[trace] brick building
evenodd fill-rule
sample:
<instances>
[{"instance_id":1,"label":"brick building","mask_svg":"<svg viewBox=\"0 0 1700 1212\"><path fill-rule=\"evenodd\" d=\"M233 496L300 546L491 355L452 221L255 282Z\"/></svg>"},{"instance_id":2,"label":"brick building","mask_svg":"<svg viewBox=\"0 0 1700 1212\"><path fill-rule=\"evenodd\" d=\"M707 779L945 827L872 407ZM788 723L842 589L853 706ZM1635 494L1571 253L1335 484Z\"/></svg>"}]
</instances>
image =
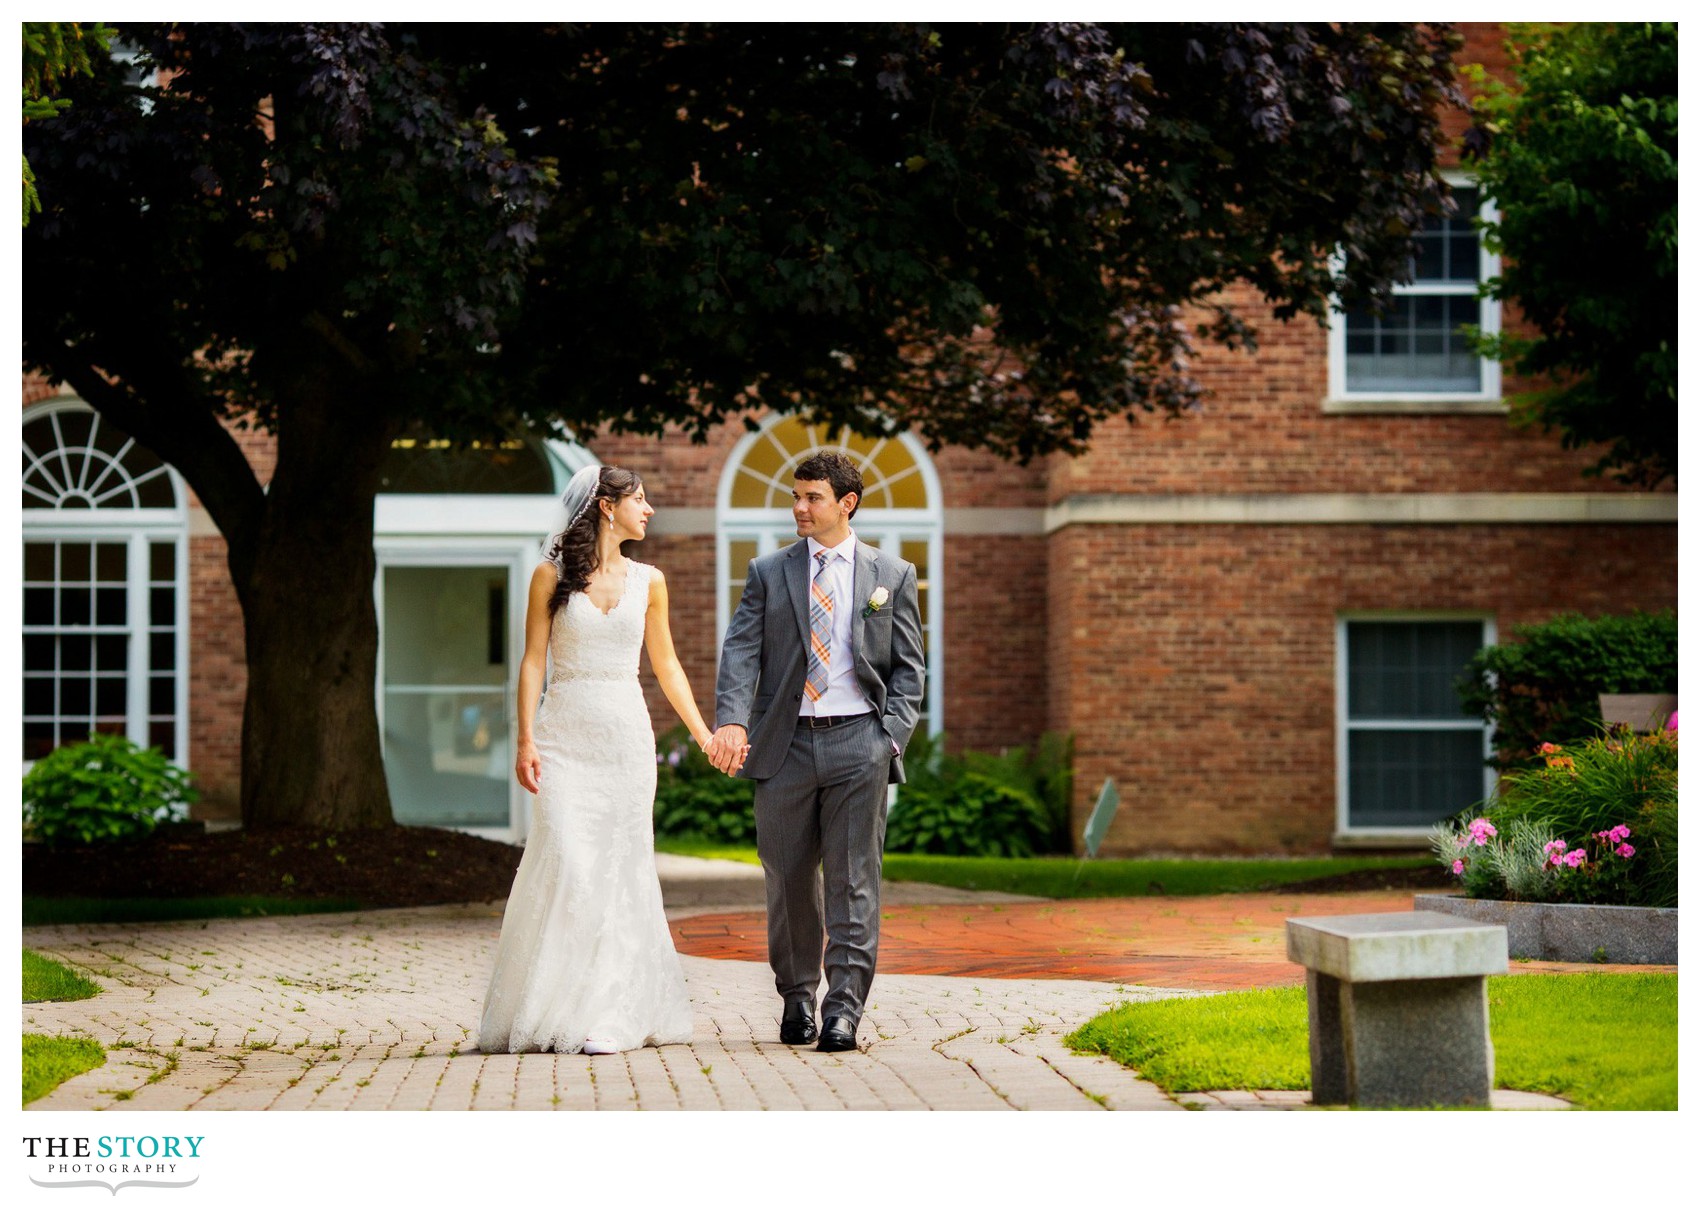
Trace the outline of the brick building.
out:
<instances>
[{"instance_id":1,"label":"brick building","mask_svg":"<svg viewBox=\"0 0 1700 1212\"><path fill-rule=\"evenodd\" d=\"M676 644L700 704L710 713L718 644L750 558L790 540L789 469L818 441L844 441L866 461L869 490L854 528L920 568L930 667L927 722L957 749L1026 744L1048 729L1076 737L1076 828L1105 778L1116 780L1123 803L1104 852L1301 852L1419 840L1429 823L1480 798L1488 788L1484 726L1460 714L1450 681L1475 648L1567 609L1592 613L1675 606L1677 501L1674 492L1633 493L1581 474L1593 456L1507 425L1504 397L1522 388L1464 350L1453 326L1501 319L1474 291L1494 265L1462 216L1427 233L1416 279L1392 316L1280 323L1245 300L1261 336L1257 354L1206 351L1197 372L1212 394L1201 416L1105 425L1087 455L1016 466L958 448L932 456L908 435L881 442L811 430L793 417L764 416L759 434L728 424L706 444L591 434L453 459L418 444L397 447L376 508L381 659L377 697L397 818L518 837L528 809L511 773L507 733L527 580L566 478L590 457L638 470L657 513L638 557L667 571ZM94 726L161 744L200 776L207 818L235 816L243 687L241 618L224 569L224 543L181 479L50 384L24 381L24 740L26 761ZM1496 26L1472 25L1465 58L1502 68ZM273 454L263 434L242 438L262 479ZM675 721L651 682L657 729ZM1458 173L1466 215L1477 201Z\"/></svg>"}]
</instances>

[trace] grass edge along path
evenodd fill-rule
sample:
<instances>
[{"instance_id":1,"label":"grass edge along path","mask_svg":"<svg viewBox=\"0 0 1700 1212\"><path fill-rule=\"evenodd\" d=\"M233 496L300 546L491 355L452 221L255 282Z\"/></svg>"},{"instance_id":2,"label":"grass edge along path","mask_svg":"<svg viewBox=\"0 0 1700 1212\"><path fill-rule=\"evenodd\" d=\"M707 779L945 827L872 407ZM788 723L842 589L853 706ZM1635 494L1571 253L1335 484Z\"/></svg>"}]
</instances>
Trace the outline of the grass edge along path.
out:
<instances>
[{"instance_id":1,"label":"grass edge along path","mask_svg":"<svg viewBox=\"0 0 1700 1212\"><path fill-rule=\"evenodd\" d=\"M86 1000L102 991L100 985L87 979L68 967L28 949L22 948L22 998L25 1003Z\"/></svg>"},{"instance_id":2,"label":"grass edge along path","mask_svg":"<svg viewBox=\"0 0 1700 1212\"><path fill-rule=\"evenodd\" d=\"M883 874L889 880L922 882L969 890L1015 893L1055 899L1241 893L1269 890L1288 884L1366 870L1417 869L1434 865L1433 857L1381 856L1310 858L1198 859L1081 859L1065 856L1025 858L989 858L888 853L883 858ZM685 838L656 838L656 850L679 855L758 863L754 846L734 846Z\"/></svg>"},{"instance_id":3,"label":"grass edge along path","mask_svg":"<svg viewBox=\"0 0 1700 1212\"><path fill-rule=\"evenodd\" d=\"M94 1040L24 1033L21 1044L22 1105L26 1106L47 1094L68 1079L103 1065L106 1059L105 1050ZM22 996L25 1004L36 1002L85 1000L101 993L101 986L85 978L66 966L25 948L22 952Z\"/></svg>"},{"instance_id":4,"label":"grass edge along path","mask_svg":"<svg viewBox=\"0 0 1700 1212\"><path fill-rule=\"evenodd\" d=\"M1551 1094L1593 1110L1675 1110L1677 1106L1677 979L1674 973L1527 974L1488 978L1490 1034L1495 1048L1495 1087ZM1229 1089L1307 1089L1310 1085L1306 996L1302 985L1124 1005L1096 1017L1066 1038L1077 1051L1105 1054L1171 1093Z\"/></svg>"},{"instance_id":5,"label":"grass edge along path","mask_svg":"<svg viewBox=\"0 0 1700 1212\"><path fill-rule=\"evenodd\" d=\"M66 1080L102 1066L106 1060L106 1052L99 1043L91 1039L56 1037L26 1032L22 1037L22 1105L27 1105L51 1092Z\"/></svg>"}]
</instances>

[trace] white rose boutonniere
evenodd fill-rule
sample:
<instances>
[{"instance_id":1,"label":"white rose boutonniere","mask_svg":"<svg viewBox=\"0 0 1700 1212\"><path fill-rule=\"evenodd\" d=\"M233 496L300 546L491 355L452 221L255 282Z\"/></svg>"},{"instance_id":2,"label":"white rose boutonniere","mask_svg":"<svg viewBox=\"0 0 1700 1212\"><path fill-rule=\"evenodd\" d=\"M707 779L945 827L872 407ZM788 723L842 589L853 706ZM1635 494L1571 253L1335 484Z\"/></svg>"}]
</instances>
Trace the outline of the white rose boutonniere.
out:
<instances>
[{"instance_id":1,"label":"white rose boutonniere","mask_svg":"<svg viewBox=\"0 0 1700 1212\"><path fill-rule=\"evenodd\" d=\"M884 585L875 588L868 601L861 613L863 618L868 617L881 609L889 599L889 591Z\"/></svg>"}]
</instances>

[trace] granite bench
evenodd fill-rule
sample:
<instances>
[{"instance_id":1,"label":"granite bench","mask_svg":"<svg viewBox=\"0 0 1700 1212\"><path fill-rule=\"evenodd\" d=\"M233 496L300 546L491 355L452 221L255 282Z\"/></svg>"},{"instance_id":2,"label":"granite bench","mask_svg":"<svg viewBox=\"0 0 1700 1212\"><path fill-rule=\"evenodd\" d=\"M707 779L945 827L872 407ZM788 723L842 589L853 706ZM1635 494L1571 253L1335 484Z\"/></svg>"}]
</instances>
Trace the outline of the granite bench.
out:
<instances>
[{"instance_id":1,"label":"granite bench","mask_svg":"<svg viewBox=\"0 0 1700 1212\"><path fill-rule=\"evenodd\" d=\"M1488 1106L1493 1083L1493 1050L1489 1035L1485 977L1509 970L1506 929L1433 912L1406 912L1287 919L1287 954L1306 968L1313 1103L1375 1107Z\"/></svg>"}]
</instances>

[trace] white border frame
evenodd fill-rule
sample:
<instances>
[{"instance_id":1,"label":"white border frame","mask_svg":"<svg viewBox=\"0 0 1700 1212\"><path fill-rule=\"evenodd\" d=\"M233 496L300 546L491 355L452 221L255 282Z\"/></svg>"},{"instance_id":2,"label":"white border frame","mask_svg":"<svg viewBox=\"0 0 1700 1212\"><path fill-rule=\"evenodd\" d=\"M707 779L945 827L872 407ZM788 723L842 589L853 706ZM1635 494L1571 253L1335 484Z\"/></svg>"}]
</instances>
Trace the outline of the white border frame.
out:
<instances>
[{"instance_id":1,"label":"white border frame","mask_svg":"<svg viewBox=\"0 0 1700 1212\"><path fill-rule=\"evenodd\" d=\"M1327 342L1328 396L1324 404L1327 411L1367 411L1432 411L1458 411L1457 406L1465 406L1464 411L1504 412L1501 365L1497 360L1481 357L1482 387L1478 392L1368 391L1352 392L1346 388L1345 314L1335 301L1330 307ZM1501 332L1502 307L1498 300L1481 296L1480 327L1485 334ZM1501 257L1488 251L1484 241L1479 241L1477 287L1499 274ZM1460 295L1457 289L1412 284L1395 286L1395 295ZM1481 189L1471 175L1461 170L1444 170L1440 175L1451 185ZM1490 221L1500 217L1495 203L1484 195L1479 195L1478 215ZM1382 407L1396 404L1397 409Z\"/></svg>"},{"instance_id":2,"label":"white border frame","mask_svg":"<svg viewBox=\"0 0 1700 1212\"><path fill-rule=\"evenodd\" d=\"M882 549L901 554L894 542L922 540L929 544L929 602L923 625L929 635L927 712L930 734L942 732L946 658L943 626L945 593L944 556L944 514L941 485L936 468L923 443L906 431L887 437L887 441L899 441L920 471L928 503L925 509L858 508L850 527L860 535L879 539ZM778 425L797 416L791 412L777 412L764 417L758 429L744 434L725 459L715 493L715 625L716 669L718 674L718 653L730 620L726 589L733 578L729 563L728 542L738 539L757 542L758 557L777 549L773 535L796 528L789 509L733 509L729 500L737 472L753 445Z\"/></svg>"},{"instance_id":3,"label":"white border frame","mask_svg":"<svg viewBox=\"0 0 1700 1212\"><path fill-rule=\"evenodd\" d=\"M193 770L189 742L189 684L191 677L189 631L189 516L187 486L173 465L164 463L176 504L170 509L93 508L85 510L23 509L21 513L20 542L69 540L81 542L122 541L129 545L128 613L131 642L127 673L126 736L140 747L149 746L148 678L151 674L149 628L154 625L148 607L148 543L158 541L173 541L175 550L175 727L173 763ZM99 413L79 397L65 393L25 406L19 428L54 413L76 411ZM35 763L25 760L22 768L27 772ZM133 570L142 569L139 581Z\"/></svg>"},{"instance_id":4,"label":"white border frame","mask_svg":"<svg viewBox=\"0 0 1700 1212\"><path fill-rule=\"evenodd\" d=\"M1362 610L1337 613L1335 631L1335 677L1336 805L1335 838L1340 839L1384 838L1419 842L1427 839L1432 827L1390 826L1352 827L1349 822L1349 735L1352 723L1348 718L1348 624L1364 622L1418 623L1477 622L1482 626L1482 646L1497 643L1497 623L1494 615L1485 611L1451 610L1420 611L1410 610ZM1482 741L1484 799L1492 794L1498 777L1484 762L1492 756L1491 727L1485 723L1404 720L1356 721L1356 726L1377 725L1405 730L1463 731L1479 727Z\"/></svg>"}]
</instances>

